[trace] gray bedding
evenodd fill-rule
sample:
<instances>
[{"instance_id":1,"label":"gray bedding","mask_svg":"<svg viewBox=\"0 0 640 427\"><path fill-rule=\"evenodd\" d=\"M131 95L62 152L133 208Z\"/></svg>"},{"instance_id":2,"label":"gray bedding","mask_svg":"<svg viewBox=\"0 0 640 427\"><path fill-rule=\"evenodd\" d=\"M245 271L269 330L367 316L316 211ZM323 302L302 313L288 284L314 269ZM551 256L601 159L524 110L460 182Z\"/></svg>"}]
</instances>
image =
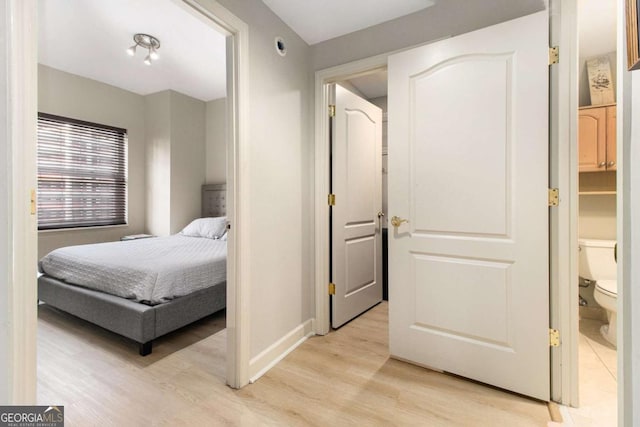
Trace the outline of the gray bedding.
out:
<instances>
[{"instance_id":1,"label":"gray bedding","mask_svg":"<svg viewBox=\"0 0 640 427\"><path fill-rule=\"evenodd\" d=\"M173 236L65 247L53 251L41 259L39 264L41 272L65 282L151 305L163 303L214 285L226 281L226 258L227 250L226 241L178 235Z\"/></svg>"}]
</instances>

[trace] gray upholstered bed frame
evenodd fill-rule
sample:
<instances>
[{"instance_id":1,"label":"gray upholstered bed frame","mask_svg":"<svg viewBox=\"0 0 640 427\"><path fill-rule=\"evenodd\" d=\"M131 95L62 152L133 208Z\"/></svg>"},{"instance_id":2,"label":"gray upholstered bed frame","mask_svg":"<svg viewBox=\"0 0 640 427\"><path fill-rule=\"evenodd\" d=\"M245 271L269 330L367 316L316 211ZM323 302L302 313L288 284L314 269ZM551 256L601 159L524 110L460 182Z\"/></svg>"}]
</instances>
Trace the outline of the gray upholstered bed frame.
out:
<instances>
[{"instance_id":1,"label":"gray upholstered bed frame","mask_svg":"<svg viewBox=\"0 0 640 427\"><path fill-rule=\"evenodd\" d=\"M159 305L150 306L119 297L81 287L71 285L43 274L38 280L38 299L47 304L135 341L139 344L140 355L145 356L152 352L152 340L158 337L180 328L226 307L226 281ZM202 216L222 216L226 214L226 189L224 183L202 186Z\"/></svg>"}]
</instances>

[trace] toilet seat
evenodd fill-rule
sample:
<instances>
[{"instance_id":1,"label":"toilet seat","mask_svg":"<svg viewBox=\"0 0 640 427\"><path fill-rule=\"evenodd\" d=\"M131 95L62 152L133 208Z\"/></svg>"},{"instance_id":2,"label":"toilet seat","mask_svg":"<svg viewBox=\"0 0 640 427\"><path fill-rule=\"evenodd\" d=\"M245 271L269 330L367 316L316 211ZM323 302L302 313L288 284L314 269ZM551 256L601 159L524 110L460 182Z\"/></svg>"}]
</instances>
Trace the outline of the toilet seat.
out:
<instances>
[{"instance_id":1,"label":"toilet seat","mask_svg":"<svg viewBox=\"0 0 640 427\"><path fill-rule=\"evenodd\" d=\"M596 288L603 293L612 297L617 297L617 280L598 280L596 283Z\"/></svg>"}]
</instances>

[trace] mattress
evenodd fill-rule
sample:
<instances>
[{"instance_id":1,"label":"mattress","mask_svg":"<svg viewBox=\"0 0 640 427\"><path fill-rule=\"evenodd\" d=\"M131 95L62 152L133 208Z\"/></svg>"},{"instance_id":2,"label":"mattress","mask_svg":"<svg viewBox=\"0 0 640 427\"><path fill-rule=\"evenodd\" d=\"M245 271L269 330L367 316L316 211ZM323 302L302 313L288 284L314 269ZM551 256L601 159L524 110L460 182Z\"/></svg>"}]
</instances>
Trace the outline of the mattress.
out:
<instances>
[{"instance_id":1,"label":"mattress","mask_svg":"<svg viewBox=\"0 0 640 427\"><path fill-rule=\"evenodd\" d=\"M152 305L159 304L226 281L226 262L227 248L226 241L178 235L173 236L65 247L53 251L41 259L39 263L40 271L47 275L72 284Z\"/></svg>"}]
</instances>

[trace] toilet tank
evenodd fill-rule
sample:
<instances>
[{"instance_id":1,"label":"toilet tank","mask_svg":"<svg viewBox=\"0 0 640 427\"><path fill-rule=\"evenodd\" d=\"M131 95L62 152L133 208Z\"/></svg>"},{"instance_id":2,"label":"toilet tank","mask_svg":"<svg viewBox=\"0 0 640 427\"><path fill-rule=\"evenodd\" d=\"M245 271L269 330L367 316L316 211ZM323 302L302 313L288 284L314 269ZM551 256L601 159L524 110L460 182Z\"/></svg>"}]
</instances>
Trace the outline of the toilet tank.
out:
<instances>
[{"instance_id":1,"label":"toilet tank","mask_svg":"<svg viewBox=\"0 0 640 427\"><path fill-rule=\"evenodd\" d=\"M617 268L614 256L614 246L616 242L612 240L579 239L579 276L589 280L615 280L617 275Z\"/></svg>"}]
</instances>

